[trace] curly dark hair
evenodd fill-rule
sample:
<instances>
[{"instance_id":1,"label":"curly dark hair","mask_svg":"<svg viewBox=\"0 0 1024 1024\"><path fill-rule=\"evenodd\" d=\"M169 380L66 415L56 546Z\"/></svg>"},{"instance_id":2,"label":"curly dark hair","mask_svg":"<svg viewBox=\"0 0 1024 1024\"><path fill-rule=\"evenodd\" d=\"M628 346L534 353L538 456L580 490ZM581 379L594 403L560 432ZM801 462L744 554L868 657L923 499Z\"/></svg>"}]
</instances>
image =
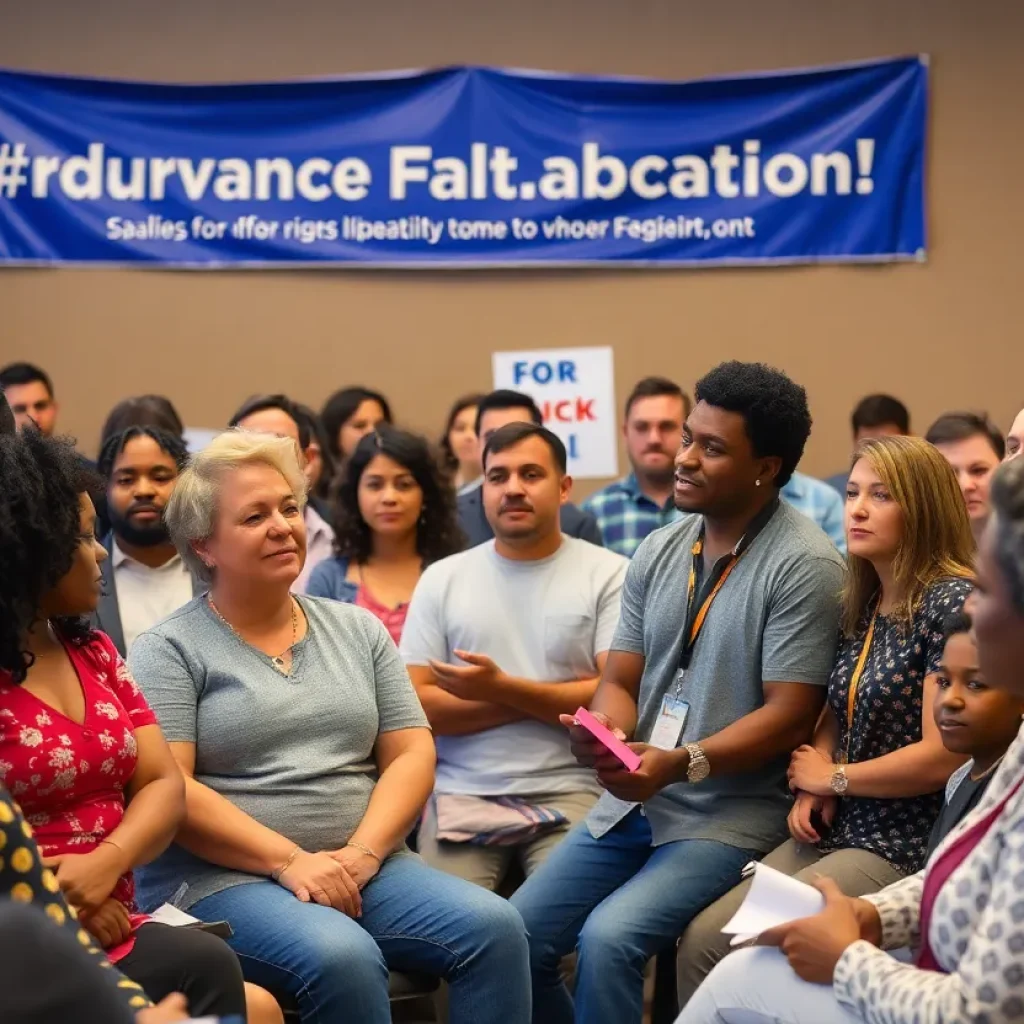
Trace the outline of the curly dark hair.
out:
<instances>
[{"instance_id":1,"label":"curly dark hair","mask_svg":"<svg viewBox=\"0 0 1024 1024\"><path fill-rule=\"evenodd\" d=\"M373 534L359 512L358 495L359 482L368 464L379 454L388 456L412 474L423 493L423 511L417 527L417 550L426 565L463 550L466 541L457 523L455 495L450 482L441 469L425 438L381 423L374 432L363 437L342 469L334 495L334 515L335 547L338 555L362 564L371 556Z\"/></svg>"},{"instance_id":2,"label":"curly dark hair","mask_svg":"<svg viewBox=\"0 0 1024 1024\"><path fill-rule=\"evenodd\" d=\"M24 429L20 435L0 435L0 581L0 668L10 673L15 683L23 683L34 657L21 647L26 633L39 618L43 598L70 569L81 538L79 496L97 484L93 475L68 438L45 438L33 429ZM85 618L67 618L55 623L63 636L75 643L87 640L92 630Z\"/></svg>"},{"instance_id":3,"label":"curly dark hair","mask_svg":"<svg viewBox=\"0 0 1024 1024\"><path fill-rule=\"evenodd\" d=\"M694 393L697 401L740 414L744 417L747 434L756 458L777 457L781 459L781 467L773 483L780 489L790 480L802 456L812 425L805 389L794 382L784 373L765 364L728 361L714 368L697 383Z\"/></svg>"},{"instance_id":4,"label":"curly dark hair","mask_svg":"<svg viewBox=\"0 0 1024 1024\"><path fill-rule=\"evenodd\" d=\"M149 437L168 455L174 460L179 472L185 468L189 459L189 453L186 443L180 436L155 426L134 425L108 437L101 450L97 462L97 470L104 483L108 483L118 457L130 441L139 437Z\"/></svg>"}]
</instances>

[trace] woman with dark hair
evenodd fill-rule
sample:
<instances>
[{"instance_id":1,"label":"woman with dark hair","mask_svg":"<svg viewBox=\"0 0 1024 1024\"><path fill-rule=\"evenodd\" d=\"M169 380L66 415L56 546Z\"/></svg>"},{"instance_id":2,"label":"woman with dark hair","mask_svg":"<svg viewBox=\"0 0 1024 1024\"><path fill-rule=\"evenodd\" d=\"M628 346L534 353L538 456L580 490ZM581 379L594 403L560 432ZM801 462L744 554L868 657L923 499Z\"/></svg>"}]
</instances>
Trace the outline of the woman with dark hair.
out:
<instances>
[{"instance_id":1,"label":"woman with dark hair","mask_svg":"<svg viewBox=\"0 0 1024 1024\"><path fill-rule=\"evenodd\" d=\"M310 579L307 594L353 603L370 611L384 623L396 644L400 637L412 594L425 566L462 550L463 541L457 525L454 496L425 439L383 424L360 442L345 465L335 495L335 557L318 564Z\"/></svg>"},{"instance_id":2,"label":"woman with dark hair","mask_svg":"<svg viewBox=\"0 0 1024 1024\"><path fill-rule=\"evenodd\" d=\"M68 440L44 438L31 428L16 437L0 437L0 705L0 778L24 810L46 864L81 924L125 974L157 1001L177 989L187 994L194 1015L244 1015L247 1003L240 966L229 948L213 935L156 924L136 912L133 871L168 847L184 815L184 783L155 717L109 637L87 625L100 597L100 564L108 555L95 539L89 476Z\"/></svg>"},{"instance_id":3,"label":"woman with dark hair","mask_svg":"<svg viewBox=\"0 0 1024 1024\"><path fill-rule=\"evenodd\" d=\"M390 425L393 421L391 410L387 400L381 393L359 386L354 386L337 391L329 398L321 412L321 419L327 438L330 453L336 461L342 461L352 454L360 440L382 423Z\"/></svg>"},{"instance_id":4,"label":"woman with dark hair","mask_svg":"<svg viewBox=\"0 0 1024 1024\"><path fill-rule=\"evenodd\" d=\"M480 394L470 394L457 399L449 412L444 433L440 441L440 448L443 456L445 469L450 473L454 487L458 491L475 484L482 475L480 445L476 430L476 419L478 405L484 396Z\"/></svg>"}]
</instances>

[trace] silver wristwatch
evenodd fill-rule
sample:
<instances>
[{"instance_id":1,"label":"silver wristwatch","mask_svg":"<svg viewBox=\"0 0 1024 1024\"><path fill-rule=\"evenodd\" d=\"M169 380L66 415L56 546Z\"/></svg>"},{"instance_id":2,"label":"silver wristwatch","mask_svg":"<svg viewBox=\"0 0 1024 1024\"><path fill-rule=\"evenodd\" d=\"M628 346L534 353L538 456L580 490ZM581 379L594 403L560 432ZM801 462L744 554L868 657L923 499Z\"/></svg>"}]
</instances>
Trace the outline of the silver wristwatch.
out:
<instances>
[{"instance_id":1,"label":"silver wristwatch","mask_svg":"<svg viewBox=\"0 0 1024 1024\"><path fill-rule=\"evenodd\" d=\"M710 764L702 748L696 743L685 744L689 757L687 769L687 780L692 784L699 783L708 777L710 773Z\"/></svg>"},{"instance_id":2,"label":"silver wristwatch","mask_svg":"<svg viewBox=\"0 0 1024 1024\"><path fill-rule=\"evenodd\" d=\"M848 788L848 778L845 764L840 763L833 766L833 772L831 777L830 786L833 793L838 796L844 796Z\"/></svg>"}]
</instances>

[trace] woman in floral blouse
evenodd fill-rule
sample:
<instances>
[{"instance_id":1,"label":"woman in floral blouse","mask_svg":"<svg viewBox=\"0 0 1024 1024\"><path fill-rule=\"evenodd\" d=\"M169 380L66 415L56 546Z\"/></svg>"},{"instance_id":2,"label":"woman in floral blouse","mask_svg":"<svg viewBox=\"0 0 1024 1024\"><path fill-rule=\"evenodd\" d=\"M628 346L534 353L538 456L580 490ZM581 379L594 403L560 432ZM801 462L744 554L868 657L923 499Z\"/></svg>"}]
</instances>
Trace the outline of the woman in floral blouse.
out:
<instances>
[{"instance_id":1,"label":"woman in floral blouse","mask_svg":"<svg viewBox=\"0 0 1024 1024\"><path fill-rule=\"evenodd\" d=\"M780 949L755 948L738 951L721 961L676 1024L980 1024L1006 1024L1024 1017L1024 730L1008 750L979 804L949 833L930 856L926 869L862 899L845 897L827 880L818 883L825 895L825 909L818 915L785 925L761 936L761 942ZM978 646L978 666L986 684L1024 698L1024 460L1012 460L996 472L991 493L993 513L979 546L976 587L967 604ZM905 947L914 949L913 964L885 952Z\"/></svg>"},{"instance_id":2,"label":"woman in floral blouse","mask_svg":"<svg viewBox=\"0 0 1024 1024\"><path fill-rule=\"evenodd\" d=\"M894 437L865 442L857 452L847 486L846 518L849 564L843 599L843 626L825 708L811 743L796 750L788 776L796 797L788 822L791 839L764 858L764 863L803 880L830 876L849 897L872 892L922 868L932 827L941 807L946 780L964 760L946 751L931 712L947 616L961 610L970 589L973 538L954 473L935 448L918 438ZM721 930L740 905L750 884L746 881L706 909L688 928L679 954L680 1000L684 1006L713 966L730 950Z\"/></svg>"},{"instance_id":3,"label":"woman in floral blouse","mask_svg":"<svg viewBox=\"0 0 1024 1024\"><path fill-rule=\"evenodd\" d=\"M186 994L193 1014L244 1015L247 1006L240 966L227 944L210 934L155 924L136 912L132 869L160 854L172 840L184 812L184 783L153 714L109 638L88 628L83 617L95 610L100 590L99 564L107 555L94 538L95 515L78 457L68 442L46 439L30 429L19 436L0 436L0 696L0 779L22 808L50 871L82 925L126 976L137 981L155 1001L176 990ZM252 993L265 1006L267 993Z\"/></svg>"}]
</instances>

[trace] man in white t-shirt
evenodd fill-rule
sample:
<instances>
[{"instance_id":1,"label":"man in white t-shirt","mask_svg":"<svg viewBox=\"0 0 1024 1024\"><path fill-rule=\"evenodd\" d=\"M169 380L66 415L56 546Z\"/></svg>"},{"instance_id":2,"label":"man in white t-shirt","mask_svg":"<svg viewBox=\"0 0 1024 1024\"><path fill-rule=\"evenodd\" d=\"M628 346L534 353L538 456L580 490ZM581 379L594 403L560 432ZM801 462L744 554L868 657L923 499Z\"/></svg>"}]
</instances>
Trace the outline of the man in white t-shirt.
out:
<instances>
[{"instance_id":1,"label":"man in white t-shirt","mask_svg":"<svg viewBox=\"0 0 1024 1024\"><path fill-rule=\"evenodd\" d=\"M402 637L401 652L437 738L437 782L419 836L419 850L429 864L495 890L515 860L530 875L573 825L582 820L600 792L594 774L576 763L559 717L591 702L619 616L619 596L628 563L623 556L561 533L559 511L571 488L564 445L553 433L534 423L513 423L495 432L484 449L483 502L495 539L427 567L415 591Z\"/></svg>"}]
</instances>

